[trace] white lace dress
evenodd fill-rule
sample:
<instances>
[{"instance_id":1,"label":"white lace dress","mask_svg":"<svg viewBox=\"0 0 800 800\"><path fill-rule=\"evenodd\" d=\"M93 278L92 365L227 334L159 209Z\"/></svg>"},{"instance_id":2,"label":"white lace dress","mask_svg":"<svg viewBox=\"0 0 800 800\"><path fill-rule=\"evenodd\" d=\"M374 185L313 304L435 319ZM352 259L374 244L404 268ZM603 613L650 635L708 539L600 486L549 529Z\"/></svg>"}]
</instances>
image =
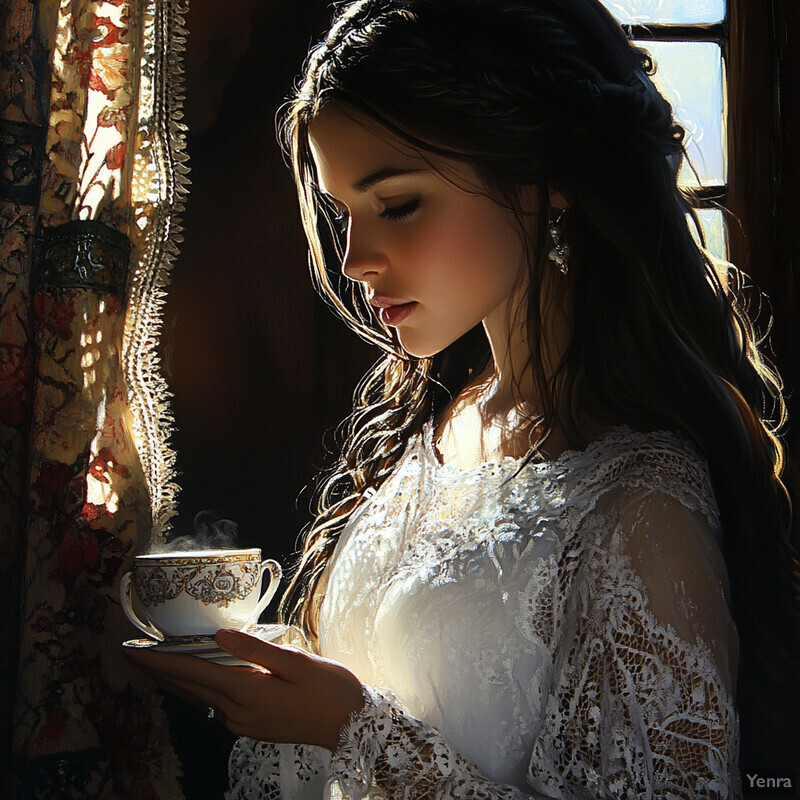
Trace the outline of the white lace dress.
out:
<instances>
[{"instance_id":1,"label":"white lace dress","mask_svg":"<svg viewBox=\"0 0 800 800\"><path fill-rule=\"evenodd\" d=\"M606 798L739 798L738 720L733 703L738 649L715 504L706 465L687 441L672 433L638 433L618 427L583 452L567 452L555 461L525 465L510 458L462 472L439 464L428 427L412 439L393 474L348 523L335 552L320 617L320 654L348 666L365 684L366 707L350 719L335 755L322 748L238 740L231 755L229 800L318 800L322 798L560 798L567 800Z\"/></svg>"}]
</instances>

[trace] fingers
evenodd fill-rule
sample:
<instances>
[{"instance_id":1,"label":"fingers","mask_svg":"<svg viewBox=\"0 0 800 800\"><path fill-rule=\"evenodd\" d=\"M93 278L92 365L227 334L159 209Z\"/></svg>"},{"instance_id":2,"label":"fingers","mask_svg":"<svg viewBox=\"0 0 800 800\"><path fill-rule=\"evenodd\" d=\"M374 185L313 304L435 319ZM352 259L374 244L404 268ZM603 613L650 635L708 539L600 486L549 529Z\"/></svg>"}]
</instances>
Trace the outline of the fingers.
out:
<instances>
[{"instance_id":1,"label":"fingers","mask_svg":"<svg viewBox=\"0 0 800 800\"><path fill-rule=\"evenodd\" d=\"M216 713L216 717L223 721L229 717L233 710L232 703L227 696L203 686L180 680L158 677L158 684L171 693L192 704L207 707L213 707Z\"/></svg>"},{"instance_id":2,"label":"fingers","mask_svg":"<svg viewBox=\"0 0 800 800\"><path fill-rule=\"evenodd\" d=\"M185 677L198 682L215 684L220 681L220 666L209 661L191 656L179 654L135 651L125 654L129 661L149 671L162 673L179 677Z\"/></svg>"},{"instance_id":3,"label":"fingers","mask_svg":"<svg viewBox=\"0 0 800 800\"><path fill-rule=\"evenodd\" d=\"M234 701L225 693L211 687L174 677L165 678L160 676L157 681L171 692L188 701L203 706L212 706L219 711L226 717L230 716L234 709L235 705Z\"/></svg>"},{"instance_id":4,"label":"fingers","mask_svg":"<svg viewBox=\"0 0 800 800\"><path fill-rule=\"evenodd\" d=\"M294 683L298 678L306 673L309 659L306 654L293 648L285 647L261 640L257 637L236 630L222 629L216 634L215 639L221 648L241 659L268 669L270 673L286 681Z\"/></svg>"},{"instance_id":5,"label":"fingers","mask_svg":"<svg viewBox=\"0 0 800 800\"><path fill-rule=\"evenodd\" d=\"M358 678L341 665L289 648L268 643L242 633L224 630L217 633L217 642L222 648L237 657L260 666L246 667L220 665L189 655L137 651L128 655L131 661L153 674L162 685L180 696L216 709L231 733L271 742L302 742L335 748L341 727L354 711L363 706L363 688Z\"/></svg>"},{"instance_id":6,"label":"fingers","mask_svg":"<svg viewBox=\"0 0 800 800\"><path fill-rule=\"evenodd\" d=\"M143 654L135 653L126 655L131 662L135 663L153 675L161 688L177 696L190 704L215 708L215 719L233 731L230 722L231 716L236 714L238 707L234 700L228 694L213 687L185 679L175 672L175 662L170 659L168 663L169 669L165 669L160 657L167 654ZM179 668L182 662L178 662Z\"/></svg>"},{"instance_id":7,"label":"fingers","mask_svg":"<svg viewBox=\"0 0 800 800\"><path fill-rule=\"evenodd\" d=\"M247 736L254 732L252 725L248 722L246 710L232 702L228 697L216 694L205 687L159 677L158 682L164 689L190 703L213 710L213 715L208 716L225 727L235 736Z\"/></svg>"},{"instance_id":8,"label":"fingers","mask_svg":"<svg viewBox=\"0 0 800 800\"><path fill-rule=\"evenodd\" d=\"M196 682L182 677L171 670L167 671L148 663L145 667L153 676L162 688L190 703L204 707L211 707L215 710L214 718L235 735L250 735L251 725L246 721L250 710L248 702L242 702L243 698L248 699L250 694L246 685L239 685L244 672L251 676L256 675L267 681L272 677L263 671L247 670L240 667L219 668L230 673L234 676L234 683L222 690L214 686ZM167 654L149 654L156 657L147 659L148 662L155 662ZM192 658L188 656L181 658Z\"/></svg>"},{"instance_id":9,"label":"fingers","mask_svg":"<svg viewBox=\"0 0 800 800\"><path fill-rule=\"evenodd\" d=\"M188 655L145 652L133 652L125 655L132 663L149 672L161 682L181 686L201 687L213 693L215 699L226 698L229 702L240 703L247 690L242 680L251 675L258 668L228 667ZM215 705L203 695L202 702ZM197 691L194 696L199 696Z\"/></svg>"}]
</instances>

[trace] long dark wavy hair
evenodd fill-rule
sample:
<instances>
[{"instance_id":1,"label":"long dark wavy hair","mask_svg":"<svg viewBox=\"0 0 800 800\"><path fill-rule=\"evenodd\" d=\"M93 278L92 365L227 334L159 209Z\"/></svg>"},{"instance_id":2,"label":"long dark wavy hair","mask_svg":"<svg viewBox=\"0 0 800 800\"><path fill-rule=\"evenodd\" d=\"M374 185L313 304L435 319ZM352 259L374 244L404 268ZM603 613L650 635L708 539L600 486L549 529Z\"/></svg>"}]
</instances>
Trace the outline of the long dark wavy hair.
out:
<instances>
[{"instance_id":1,"label":"long dark wavy hair","mask_svg":"<svg viewBox=\"0 0 800 800\"><path fill-rule=\"evenodd\" d=\"M778 434L786 418L780 378L763 357L744 297L745 278L732 265L716 260L705 250L691 193L677 185L678 168L684 156L683 131L650 79L654 68L647 54L633 45L598 0L361 0L339 6L330 33L310 53L302 76L279 124L281 141L295 175L316 287L347 324L384 352L356 389L353 414L342 424L342 453L318 483L315 520L307 531L298 567L281 605L281 619L302 626L315 641L321 592L315 591L349 515L390 473L410 438L489 362L489 344L480 325L429 360L408 356L370 310L361 286L341 276L342 241L333 210L320 192L308 140L308 126L323 106L334 101L382 125L424 157L441 156L472 166L491 195L516 213L528 258L527 321L531 368L545 432L557 421L573 447L585 447L590 429L621 423L642 431L674 429L690 437L707 459L724 529L723 546L740 646L736 700L741 722L741 764L757 767L788 765L798 744L786 708L797 707L800 566L789 536L791 508L782 480L783 450ZM570 245L573 336L554 374L544 369L543 300L556 271L547 258L548 186L559 186L570 201L565 231ZM534 226L522 222L520 188L538 186L539 214Z\"/></svg>"}]
</instances>

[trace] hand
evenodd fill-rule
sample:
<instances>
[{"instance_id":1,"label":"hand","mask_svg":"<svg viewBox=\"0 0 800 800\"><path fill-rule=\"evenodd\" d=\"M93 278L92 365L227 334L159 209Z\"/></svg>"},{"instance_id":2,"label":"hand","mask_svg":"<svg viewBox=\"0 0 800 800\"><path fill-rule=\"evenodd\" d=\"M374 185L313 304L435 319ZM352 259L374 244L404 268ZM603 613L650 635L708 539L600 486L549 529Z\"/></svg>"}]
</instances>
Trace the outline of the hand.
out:
<instances>
[{"instance_id":1,"label":"hand","mask_svg":"<svg viewBox=\"0 0 800 800\"><path fill-rule=\"evenodd\" d=\"M323 746L334 752L338 749L340 732L352 713L361 709L364 703L361 684L357 677L340 664L290 648L269 643L239 631L220 630L215 638L220 647L237 657L261 667L222 666L193 656L142 651L124 651L130 661L153 675L163 685L180 696L214 708L232 734L275 743L302 743Z\"/></svg>"}]
</instances>

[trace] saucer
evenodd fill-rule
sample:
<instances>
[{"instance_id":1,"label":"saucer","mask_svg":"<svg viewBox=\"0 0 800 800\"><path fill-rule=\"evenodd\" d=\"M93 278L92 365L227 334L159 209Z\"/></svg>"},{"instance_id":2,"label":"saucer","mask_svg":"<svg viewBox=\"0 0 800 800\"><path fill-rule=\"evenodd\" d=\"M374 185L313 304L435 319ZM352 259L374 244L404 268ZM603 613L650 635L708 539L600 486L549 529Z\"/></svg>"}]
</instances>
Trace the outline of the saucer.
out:
<instances>
[{"instance_id":1,"label":"saucer","mask_svg":"<svg viewBox=\"0 0 800 800\"><path fill-rule=\"evenodd\" d=\"M240 659L228 653L218 646L212 635L197 635L182 637L171 637L163 642L148 638L132 639L124 642L123 647L134 649L150 649L155 652L183 654L196 656L220 664L234 666L251 666L251 663ZM279 637L290 629L288 625L274 624L256 624L243 629L244 632L257 637L266 642L271 641Z\"/></svg>"}]
</instances>

